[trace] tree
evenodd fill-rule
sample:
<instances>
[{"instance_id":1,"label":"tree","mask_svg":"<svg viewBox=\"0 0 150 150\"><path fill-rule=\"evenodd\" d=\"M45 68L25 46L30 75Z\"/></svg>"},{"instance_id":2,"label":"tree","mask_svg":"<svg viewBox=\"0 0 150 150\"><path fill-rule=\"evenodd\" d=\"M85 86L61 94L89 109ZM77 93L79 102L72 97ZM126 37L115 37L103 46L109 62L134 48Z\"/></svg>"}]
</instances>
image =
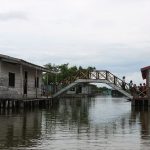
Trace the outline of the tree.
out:
<instances>
[{"instance_id":1,"label":"tree","mask_svg":"<svg viewBox=\"0 0 150 150\"><path fill-rule=\"evenodd\" d=\"M83 68L82 66L76 67L78 66L71 66L70 68L69 63L58 65L53 64L49 63L50 64L46 64L45 67L50 70L50 73L46 74L48 73L44 74L43 79L44 83L46 84L48 80L48 84L50 84L63 81L65 79L71 77L75 75L79 72L81 71L84 72L91 71L91 72L95 70L97 68L89 66L88 68Z\"/></svg>"}]
</instances>

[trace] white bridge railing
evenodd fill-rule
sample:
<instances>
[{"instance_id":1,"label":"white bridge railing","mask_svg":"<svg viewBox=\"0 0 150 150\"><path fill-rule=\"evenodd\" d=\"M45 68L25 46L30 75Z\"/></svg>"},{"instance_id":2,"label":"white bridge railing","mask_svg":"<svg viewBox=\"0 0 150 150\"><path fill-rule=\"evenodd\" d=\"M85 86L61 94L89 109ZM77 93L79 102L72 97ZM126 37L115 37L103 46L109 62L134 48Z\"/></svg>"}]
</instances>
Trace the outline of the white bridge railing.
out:
<instances>
[{"instance_id":1,"label":"white bridge railing","mask_svg":"<svg viewBox=\"0 0 150 150\"><path fill-rule=\"evenodd\" d=\"M80 83L86 83L84 82L93 83L104 83L108 85L117 90L127 97L131 99L132 99L129 88L129 84L124 82L119 78L108 71L106 70L97 70L92 72L85 70L83 70L76 73L76 74L60 82L58 86L59 88L57 92L52 96L54 98L60 95L68 90L73 87ZM123 85L125 86L124 88L122 87ZM124 89L125 87L125 91Z\"/></svg>"}]
</instances>

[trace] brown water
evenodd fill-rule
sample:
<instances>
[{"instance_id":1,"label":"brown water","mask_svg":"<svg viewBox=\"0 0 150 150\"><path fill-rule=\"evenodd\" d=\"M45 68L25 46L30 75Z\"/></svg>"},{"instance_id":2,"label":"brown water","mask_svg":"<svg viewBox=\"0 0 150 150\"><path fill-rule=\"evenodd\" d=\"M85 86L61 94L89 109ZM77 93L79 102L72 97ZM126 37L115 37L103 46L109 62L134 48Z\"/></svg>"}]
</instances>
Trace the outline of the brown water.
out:
<instances>
[{"instance_id":1,"label":"brown water","mask_svg":"<svg viewBox=\"0 0 150 150\"><path fill-rule=\"evenodd\" d=\"M29 149L38 150L150 150L150 111L146 110L137 110L135 111L131 110L131 104L124 99L107 97L95 97L97 98L67 99L61 99L59 103L48 109L20 110L14 112L1 110L0 115L0 149L21 150L31 150Z\"/></svg>"}]
</instances>

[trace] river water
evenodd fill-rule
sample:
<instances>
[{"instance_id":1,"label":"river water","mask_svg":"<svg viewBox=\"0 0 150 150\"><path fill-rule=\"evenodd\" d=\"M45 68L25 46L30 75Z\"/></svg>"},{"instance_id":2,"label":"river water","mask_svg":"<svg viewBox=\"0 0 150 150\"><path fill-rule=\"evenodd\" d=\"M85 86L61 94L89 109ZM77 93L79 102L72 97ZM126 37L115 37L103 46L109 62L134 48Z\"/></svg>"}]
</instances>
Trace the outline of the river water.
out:
<instances>
[{"instance_id":1,"label":"river water","mask_svg":"<svg viewBox=\"0 0 150 150\"><path fill-rule=\"evenodd\" d=\"M49 108L26 110L9 111L3 110L0 111L0 149L7 150L50 150L150 150L150 111L142 109L131 109L131 104L122 98L100 97L96 97L94 98L82 98L60 99L58 103Z\"/></svg>"}]
</instances>

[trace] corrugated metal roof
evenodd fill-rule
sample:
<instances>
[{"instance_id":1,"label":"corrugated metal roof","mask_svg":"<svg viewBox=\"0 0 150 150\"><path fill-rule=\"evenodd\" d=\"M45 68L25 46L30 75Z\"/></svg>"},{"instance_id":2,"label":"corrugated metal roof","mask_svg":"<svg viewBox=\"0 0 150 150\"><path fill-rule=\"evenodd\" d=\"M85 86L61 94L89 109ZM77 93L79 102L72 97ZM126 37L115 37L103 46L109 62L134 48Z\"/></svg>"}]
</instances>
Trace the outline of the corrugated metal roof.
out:
<instances>
[{"instance_id":1,"label":"corrugated metal roof","mask_svg":"<svg viewBox=\"0 0 150 150\"><path fill-rule=\"evenodd\" d=\"M40 70L44 72L51 72L46 68L35 64L25 61L25 60L12 57L6 55L0 54L0 59L3 61L5 61L9 63L20 64L21 64L28 67L38 69L36 70Z\"/></svg>"}]
</instances>

